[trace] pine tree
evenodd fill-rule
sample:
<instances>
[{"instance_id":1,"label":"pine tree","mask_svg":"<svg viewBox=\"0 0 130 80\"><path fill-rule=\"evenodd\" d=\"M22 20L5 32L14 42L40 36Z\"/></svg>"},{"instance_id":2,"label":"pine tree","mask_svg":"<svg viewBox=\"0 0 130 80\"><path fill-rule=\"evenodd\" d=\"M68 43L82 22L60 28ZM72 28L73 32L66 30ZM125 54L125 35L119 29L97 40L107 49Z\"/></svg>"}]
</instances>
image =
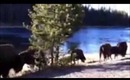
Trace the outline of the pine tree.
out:
<instances>
[{"instance_id":1,"label":"pine tree","mask_svg":"<svg viewBox=\"0 0 130 80\"><path fill-rule=\"evenodd\" d=\"M48 49L52 50L51 51L51 64L53 65L54 61L53 63L54 56L53 52L54 52L53 48L56 47L57 47L58 50L59 45L60 45L66 41L68 37L70 37L73 33L77 27L81 26L83 20L84 14L84 9L82 5L83 4L35 4L32 11L29 11L29 17L30 17L32 21L30 26L27 27L32 31L32 35L31 36L30 41L33 46L43 50L44 51ZM58 53L57 52L57 57L56 61L58 58Z\"/></svg>"}]
</instances>

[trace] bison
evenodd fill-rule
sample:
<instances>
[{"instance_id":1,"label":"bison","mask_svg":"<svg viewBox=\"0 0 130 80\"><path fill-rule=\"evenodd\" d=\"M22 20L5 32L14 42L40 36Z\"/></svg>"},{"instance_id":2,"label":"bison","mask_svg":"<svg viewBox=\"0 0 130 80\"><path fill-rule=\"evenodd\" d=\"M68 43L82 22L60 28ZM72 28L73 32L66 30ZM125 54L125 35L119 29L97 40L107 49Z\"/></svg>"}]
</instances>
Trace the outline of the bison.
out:
<instances>
[{"instance_id":1,"label":"bison","mask_svg":"<svg viewBox=\"0 0 130 80\"><path fill-rule=\"evenodd\" d=\"M104 44L100 46L99 54L99 58L101 61L101 56L103 53L104 61L110 57L111 53L111 45L109 43L105 43L107 44Z\"/></svg>"},{"instance_id":2,"label":"bison","mask_svg":"<svg viewBox=\"0 0 130 80\"><path fill-rule=\"evenodd\" d=\"M126 54L127 47L128 47L126 42L120 42L116 45L118 46L112 46L108 43L101 45L100 50L100 59L102 54L103 54L104 58L104 60L111 58L112 60L111 55L114 54L115 56L115 57L119 55L121 55L123 58Z\"/></svg>"},{"instance_id":3,"label":"bison","mask_svg":"<svg viewBox=\"0 0 130 80\"><path fill-rule=\"evenodd\" d=\"M112 46L111 49L111 53L110 57L113 53L115 56L115 57L120 53L119 49L120 48L116 46Z\"/></svg>"},{"instance_id":4,"label":"bison","mask_svg":"<svg viewBox=\"0 0 130 80\"><path fill-rule=\"evenodd\" d=\"M3 78L7 78L8 76L9 71L12 67L14 69L16 73L20 71L21 71L22 68L25 63L30 64L34 64L34 59L33 54L35 51L31 49L30 48L24 51L23 51L20 53L19 54L17 53L15 48L14 45L10 44L1 44L0 47L0 76L1 74Z\"/></svg>"},{"instance_id":5,"label":"bison","mask_svg":"<svg viewBox=\"0 0 130 80\"><path fill-rule=\"evenodd\" d=\"M128 47L126 42L120 42L116 45L118 46L112 46L111 49L111 55L114 54L115 55L115 59L118 55L121 55L123 58L126 54L127 48Z\"/></svg>"},{"instance_id":6,"label":"bison","mask_svg":"<svg viewBox=\"0 0 130 80\"><path fill-rule=\"evenodd\" d=\"M73 56L74 56L74 60L71 61L74 61L74 64L75 64L75 59L79 60L80 59L82 62L85 62L86 59L83 53L83 51L81 49L74 49L74 50L72 50L72 52L71 52L71 60ZM75 53L76 54L75 56L73 54ZM73 56L72 55L73 55Z\"/></svg>"},{"instance_id":7,"label":"bison","mask_svg":"<svg viewBox=\"0 0 130 80\"><path fill-rule=\"evenodd\" d=\"M120 42L116 45L119 47L120 54L124 57L126 55L127 47L128 47L126 42Z\"/></svg>"}]
</instances>

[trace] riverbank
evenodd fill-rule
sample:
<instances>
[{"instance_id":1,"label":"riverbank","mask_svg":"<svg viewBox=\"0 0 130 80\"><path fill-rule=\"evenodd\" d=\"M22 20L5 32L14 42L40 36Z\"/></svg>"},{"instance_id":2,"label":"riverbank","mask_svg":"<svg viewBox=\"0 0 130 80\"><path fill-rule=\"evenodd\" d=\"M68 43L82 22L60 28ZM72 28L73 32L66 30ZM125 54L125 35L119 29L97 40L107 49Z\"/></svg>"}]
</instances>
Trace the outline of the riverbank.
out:
<instances>
[{"instance_id":1,"label":"riverbank","mask_svg":"<svg viewBox=\"0 0 130 80\"><path fill-rule=\"evenodd\" d=\"M97 53L88 54L86 53L85 55L86 59L85 63L80 62L82 61L77 62L76 66L68 67L63 67L52 69L54 68L48 68L44 70L36 72L32 69L28 68L27 70L27 65L23 67L23 71L21 72L26 72L31 74L21 75L26 73L20 73L16 75L18 76L22 76L19 78L130 78L130 51L129 53L130 49L130 43L128 43L128 47L126 56L124 57L118 56L115 60L113 55L112 58L114 59L110 60L99 62L99 54ZM33 72L35 73L30 73ZM103 58L102 59L103 61Z\"/></svg>"},{"instance_id":2,"label":"riverbank","mask_svg":"<svg viewBox=\"0 0 130 80\"><path fill-rule=\"evenodd\" d=\"M86 57L86 62L84 63L80 62L75 65L77 66L68 67L54 68L56 69L50 68L46 69L41 71L29 74L21 76L20 78L130 78L130 54L128 54L124 57L120 57L120 55L118 58L111 60L109 60L105 62L103 61L100 63L98 59L98 54L92 54L90 55L85 55Z\"/></svg>"}]
</instances>

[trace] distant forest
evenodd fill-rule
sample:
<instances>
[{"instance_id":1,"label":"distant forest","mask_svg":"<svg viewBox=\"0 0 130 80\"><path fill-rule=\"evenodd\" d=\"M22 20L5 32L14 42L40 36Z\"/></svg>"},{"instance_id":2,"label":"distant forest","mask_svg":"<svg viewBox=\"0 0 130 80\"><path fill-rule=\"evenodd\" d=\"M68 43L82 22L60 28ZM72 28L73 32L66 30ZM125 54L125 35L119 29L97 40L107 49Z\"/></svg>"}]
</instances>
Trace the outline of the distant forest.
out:
<instances>
[{"instance_id":1,"label":"distant forest","mask_svg":"<svg viewBox=\"0 0 130 80\"><path fill-rule=\"evenodd\" d=\"M5 26L11 25L9 26L14 26L18 25L19 26L23 25L23 21L24 22L27 24L29 24L30 20L29 16L28 15L28 9L31 9L32 7L32 5L30 4L0 4L0 25Z\"/></svg>"},{"instance_id":2,"label":"distant forest","mask_svg":"<svg viewBox=\"0 0 130 80\"><path fill-rule=\"evenodd\" d=\"M130 21L130 16L128 16L128 14L124 12L116 11L117 10L105 9L103 6L101 9L97 10L93 8L90 8L90 6L87 6L83 9L85 9L85 15L84 20L83 22L85 26L129 26L130 24L129 25ZM28 9L32 9L32 4L0 4L0 26L21 26L24 21L26 23L24 24L29 24L31 19L29 18L28 13Z\"/></svg>"},{"instance_id":3,"label":"distant forest","mask_svg":"<svg viewBox=\"0 0 130 80\"><path fill-rule=\"evenodd\" d=\"M86 6L88 7L85 7L85 14L86 14L84 19L84 23L85 25L98 26L129 26L130 24L130 15L129 17L127 13L115 10L111 10L110 8L108 9L104 8L106 7L102 7L98 10L93 9L95 8L90 8L90 6Z\"/></svg>"}]
</instances>

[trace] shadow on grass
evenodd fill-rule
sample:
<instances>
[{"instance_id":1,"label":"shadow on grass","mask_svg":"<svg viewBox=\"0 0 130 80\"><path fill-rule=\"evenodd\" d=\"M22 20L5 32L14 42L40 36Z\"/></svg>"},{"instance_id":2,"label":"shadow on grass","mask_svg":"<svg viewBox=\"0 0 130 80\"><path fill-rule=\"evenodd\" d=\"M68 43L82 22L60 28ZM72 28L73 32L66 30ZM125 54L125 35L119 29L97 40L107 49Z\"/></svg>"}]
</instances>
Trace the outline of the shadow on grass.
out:
<instances>
[{"instance_id":1,"label":"shadow on grass","mask_svg":"<svg viewBox=\"0 0 130 80\"><path fill-rule=\"evenodd\" d=\"M97 71L109 71L107 70L111 71L112 70L117 71L121 71L126 70L130 71L130 57L125 57L127 58L123 58L119 60L122 61L114 64L110 64L99 70Z\"/></svg>"},{"instance_id":2,"label":"shadow on grass","mask_svg":"<svg viewBox=\"0 0 130 80\"><path fill-rule=\"evenodd\" d=\"M85 64L87 65L88 66L83 65L79 65L66 67L52 68L48 68L44 70L34 73L29 74L21 77L19 78L50 78L58 76L66 75L67 74L76 72L80 72L84 70L86 70L86 73L88 69L89 70L91 71L93 69L98 72L104 72L113 70L116 71L129 70L130 71L130 58L125 58L129 60L129 61L124 61L113 64L102 64L92 65L88 65L86 64L92 63L90 62Z\"/></svg>"},{"instance_id":3,"label":"shadow on grass","mask_svg":"<svg viewBox=\"0 0 130 80\"><path fill-rule=\"evenodd\" d=\"M59 76L65 75L71 73L75 72L79 72L87 68L86 67L86 66L77 65L75 66L62 67L54 68L48 68L44 70L33 73L20 77L21 78L49 78Z\"/></svg>"},{"instance_id":4,"label":"shadow on grass","mask_svg":"<svg viewBox=\"0 0 130 80\"><path fill-rule=\"evenodd\" d=\"M88 61L90 62L86 62L89 63L95 63L100 61Z\"/></svg>"},{"instance_id":5,"label":"shadow on grass","mask_svg":"<svg viewBox=\"0 0 130 80\"><path fill-rule=\"evenodd\" d=\"M124 58L120 60L130 60L130 58L126 57L128 58Z\"/></svg>"},{"instance_id":6,"label":"shadow on grass","mask_svg":"<svg viewBox=\"0 0 130 80\"><path fill-rule=\"evenodd\" d=\"M111 64L107 65L102 68L98 69L98 71L113 71L111 70L117 71L121 71L126 70L130 71L130 61L123 61L125 62L114 63L116 64Z\"/></svg>"}]
</instances>

